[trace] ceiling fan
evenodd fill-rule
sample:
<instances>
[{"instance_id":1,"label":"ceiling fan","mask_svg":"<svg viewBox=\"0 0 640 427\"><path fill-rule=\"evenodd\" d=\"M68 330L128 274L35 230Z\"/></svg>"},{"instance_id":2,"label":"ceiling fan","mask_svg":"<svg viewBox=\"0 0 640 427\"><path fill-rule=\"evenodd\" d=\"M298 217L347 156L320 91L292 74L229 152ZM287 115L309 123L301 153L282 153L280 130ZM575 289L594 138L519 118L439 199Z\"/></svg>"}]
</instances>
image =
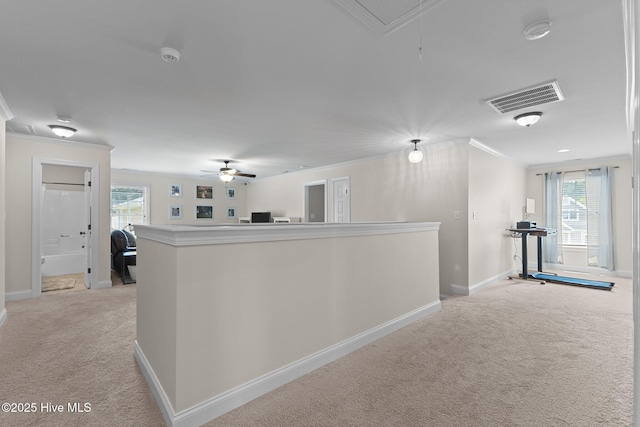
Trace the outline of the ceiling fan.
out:
<instances>
[{"instance_id":1,"label":"ceiling fan","mask_svg":"<svg viewBox=\"0 0 640 427\"><path fill-rule=\"evenodd\" d=\"M250 174L241 172L233 168L229 167L230 160L224 160L225 166L221 168L219 172L210 171L206 170L202 170L202 172L215 173L218 175L223 182L228 182L232 181L236 177L256 178L256 174Z\"/></svg>"}]
</instances>

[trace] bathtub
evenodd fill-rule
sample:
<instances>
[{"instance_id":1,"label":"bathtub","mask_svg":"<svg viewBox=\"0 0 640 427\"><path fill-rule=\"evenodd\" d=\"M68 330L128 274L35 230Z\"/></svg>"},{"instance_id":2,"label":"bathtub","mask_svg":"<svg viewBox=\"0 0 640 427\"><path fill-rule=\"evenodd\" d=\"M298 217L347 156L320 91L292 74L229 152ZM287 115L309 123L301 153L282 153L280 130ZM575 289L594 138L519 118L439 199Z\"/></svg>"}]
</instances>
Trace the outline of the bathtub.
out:
<instances>
[{"instance_id":1,"label":"bathtub","mask_svg":"<svg viewBox=\"0 0 640 427\"><path fill-rule=\"evenodd\" d=\"M78 250L78 243L69 241L61 237L59 244L47 244L43 245L41 264L41 272L42 276L54 276L58 275L80 273L84 272L87 264L86 259L86 254L84 249ZM69 238L74 240L77 238Z\"/></svg>"}]
</instances>

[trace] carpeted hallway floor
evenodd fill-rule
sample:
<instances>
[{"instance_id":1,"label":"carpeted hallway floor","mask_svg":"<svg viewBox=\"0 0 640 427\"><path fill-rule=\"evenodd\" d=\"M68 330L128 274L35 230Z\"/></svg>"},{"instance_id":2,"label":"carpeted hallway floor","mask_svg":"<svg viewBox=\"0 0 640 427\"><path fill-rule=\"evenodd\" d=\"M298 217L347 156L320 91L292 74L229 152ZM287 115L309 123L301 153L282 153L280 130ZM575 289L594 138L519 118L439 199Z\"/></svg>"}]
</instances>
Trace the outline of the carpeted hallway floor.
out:
<instances>
[{"instance_id":1,"label":"carpeted hallway floor","mask_svg":"<svg viewBox=\"0 0 640 427\"><path fill-rule=\"evenodd\" d=\"M632 426L633 322L631 280L616 278L613 292L566 286L504 280L471 296L446 299L441 311L286 385L206 424L211 426ZM0 331L0 401L37 404L37 413L0 413L0 426L162 426L162 416L133 357L132 347L135 336L135 285L116 285L111 289L82 292L48 293L38 298L7 303L8 319ZM90 403L91 412L69 414L67 403ZM46 413L41 407L48 402L64 405L64 413Z\"/></svg>"}]
</instances>

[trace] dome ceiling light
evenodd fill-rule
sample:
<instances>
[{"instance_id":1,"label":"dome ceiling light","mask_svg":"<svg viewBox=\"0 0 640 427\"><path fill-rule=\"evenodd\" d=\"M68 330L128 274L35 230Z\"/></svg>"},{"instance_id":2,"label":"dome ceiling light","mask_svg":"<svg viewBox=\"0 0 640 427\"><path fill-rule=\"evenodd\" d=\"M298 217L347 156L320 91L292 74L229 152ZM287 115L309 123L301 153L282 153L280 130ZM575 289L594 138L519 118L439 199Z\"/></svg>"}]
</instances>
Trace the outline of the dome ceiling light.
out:
<instances>
[{"instance_id":1,"label":"dome ceiling light","mask_svg":"<svg viewBox=\"0 0 640 427\"><path fill-rule=\"evenodd\" d=\"M64 138L68 138L72 136L76 133L77 130L73 128L65 126L57 125L49 125L49 127L52 131L55 134L60 137Z\"/></svg>"},{"instance_id":2,"label":"dome ceiling light","mask_svg":"<svg viewBox=\"0 0 640 427\"><path fill-rule=\"evenodd\" d=\"M542 112L530 112L528 113L521 114L513 118L520 126L529 127L534 124L539 120L542 115Z\"/></svg>"}]
</instances>

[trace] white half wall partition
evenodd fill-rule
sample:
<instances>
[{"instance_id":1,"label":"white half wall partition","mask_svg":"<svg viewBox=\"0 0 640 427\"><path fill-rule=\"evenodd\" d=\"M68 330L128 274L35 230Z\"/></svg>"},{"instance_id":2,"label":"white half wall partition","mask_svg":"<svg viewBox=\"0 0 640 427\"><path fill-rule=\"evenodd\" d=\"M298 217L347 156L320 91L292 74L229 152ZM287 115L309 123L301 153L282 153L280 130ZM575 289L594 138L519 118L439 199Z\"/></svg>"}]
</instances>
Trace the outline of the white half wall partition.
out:
<instances>
[{"instance_id":1,"label":"white half wall partition","mask_svg":"<svg viewBox=\"0 0 640 427\"><path fill-rule=\"evenodd\" d=\"M169 426L192 426L200 425L257 397L440 309L438 246L439 223L384 223L246 224L202 226L137 226L137 338L133 351Z\"/></svg>"}]
</instances>

